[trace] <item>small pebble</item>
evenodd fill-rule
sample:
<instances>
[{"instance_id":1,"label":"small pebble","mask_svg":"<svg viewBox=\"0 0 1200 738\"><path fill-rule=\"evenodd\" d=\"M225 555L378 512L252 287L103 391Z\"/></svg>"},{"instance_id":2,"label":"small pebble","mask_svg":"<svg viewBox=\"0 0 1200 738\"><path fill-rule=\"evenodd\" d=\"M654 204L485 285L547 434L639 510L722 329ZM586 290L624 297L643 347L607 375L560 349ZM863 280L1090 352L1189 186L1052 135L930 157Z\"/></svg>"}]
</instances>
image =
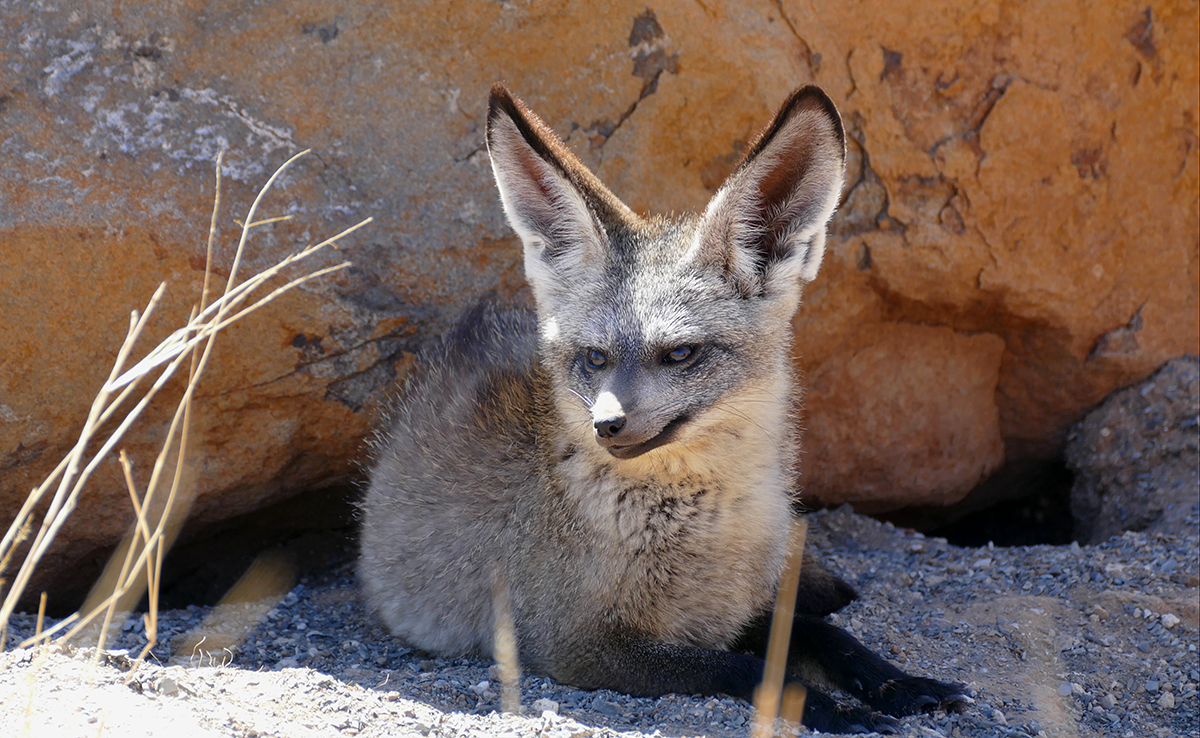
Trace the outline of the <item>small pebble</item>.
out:
<instances>
[{"instance_id":1,"label":"small pebble","mask_svg":"<svg viewBox=\"0 0 1200 738\"><path fill-rule=\"evenodd\" d=\"M471 691L471 692L479 696L483 696L485 692L487 692L490 686L490 682L487 680L483 680L467 688Z\"/></svg>"}]
</instances>

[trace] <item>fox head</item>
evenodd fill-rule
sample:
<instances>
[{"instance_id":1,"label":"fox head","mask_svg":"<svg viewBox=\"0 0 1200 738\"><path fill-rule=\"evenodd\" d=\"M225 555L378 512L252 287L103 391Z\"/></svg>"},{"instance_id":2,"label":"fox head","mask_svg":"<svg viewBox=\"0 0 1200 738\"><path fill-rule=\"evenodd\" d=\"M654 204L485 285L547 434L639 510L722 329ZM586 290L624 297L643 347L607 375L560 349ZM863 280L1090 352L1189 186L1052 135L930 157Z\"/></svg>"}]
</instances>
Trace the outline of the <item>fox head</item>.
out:
<instances>
[{"instance_id":1,"label":"fox head","mask_svg":"<svg viewBox=\"0 0 1200 738\"><path fill-rule=\"evenodd\" d=\"M524 104L498 83L490 93L486 143L507 219L523 242L525 271L537 305L541 359L556 388L556 402L573 432L617 460L646 459L749 433L771 431L761 422L766 412L777 427L790 411L791 319L798 306L803 285L815 277L823 255L826 224L836 206L843 181L845 142L839 115L831 100L817 87L803 87L791 95L702 213L669 218L639 216L612 194Z\"/></svg>"}]
</instances>

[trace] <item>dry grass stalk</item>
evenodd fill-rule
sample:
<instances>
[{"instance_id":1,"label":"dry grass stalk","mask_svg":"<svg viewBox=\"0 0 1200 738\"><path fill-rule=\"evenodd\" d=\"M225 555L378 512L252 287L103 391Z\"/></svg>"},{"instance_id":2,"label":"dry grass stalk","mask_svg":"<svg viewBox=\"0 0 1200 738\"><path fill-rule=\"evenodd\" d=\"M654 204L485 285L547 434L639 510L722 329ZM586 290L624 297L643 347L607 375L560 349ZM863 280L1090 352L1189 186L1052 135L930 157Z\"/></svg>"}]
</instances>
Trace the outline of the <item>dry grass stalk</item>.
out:
<instances>
[{"instance_id":1,"label":"dry grass stalk","mask_svg":"<svg viewBox=\"0 0 1200 738\"><path fill-rule=\"evenodd\" d=\"M247 634L266 618L267 614L290 590L295 578L295 567L289 556L277 551L269 551L259 556L213 609L208 614L197 628L179 637L172 645L172 653L191 653L193 661L203 662L206 657L212 662L215 651L231 652L231 648L242 642Z\"/></svg>"},{"instance_id":2,"label":"dry grass stalk","mask_svg":"<svg viewBox=\"0 0 1200 738\"><path fill-rule=\"evenodd\" d=\"M807 521L800 517L793 524L790 532L784 570L781 576L771 624L763 681L756 690L754 702L755 714L752 733L753 738L769 738L774 732L776 718L780 716L781 702L785 708L784 718L798 722L802 714L805 695L804 688L798 684L790 684L786 698L783 692L788 652L803 554L807 531Z\"/></svg>"},{"instance_id":3,"label":"dry grass stalk","mask_svg":"<svg viewBox=\"0 0 1200 738\"><path fill-rule=\"evenodd\" d=\"M42 591L40 599L35 631L35 638L41 635L44 625L44 621L47 598L47 593Z\"/></svg>"},{"instance_id":4,"label":"dry grass stalk","mask_svg":"<svg viewBox=\"0 0 1200 738\"><path fill-rule=\"evenodd\" d=\"M504 570L497 564L493 587L493 612L494 616L493 655L498 667L501 686L501 711L520 715L522 709L520 687L521 672L519 664L517 640L515 630L515 620L512 608L510 592Z\"/></svg>"},{"instance_id":5,"label":"dry grass stalk","mask_svg":"<svg viewBox=\"0 0 1200 738\"><path fill-rule=\"evenodd\" d=\"M75 507L86 482L99 463L111 453L126 432L185 360L191 358L187 383L143 497L138 495L127 458L122 451L121 460L136 521L108 568L114 573L89 598L88 606L47 630L41 630L41 617L36 635L21 646L47 641L73 625L59 640L67 641L103 614L98 646L102 649L108 629L117 613L129 610L148 587L150 610L146 617L148 644L141 657L156 643L158 590L163 556L186 512L181 500L193 496L182 492L189 476L185 474L191 407L195 390L211 355L217 333L306 281L350 266L349 261L311 272L288 282L247 306L242 306L258 288L290 266L335 243L373 220L369 218L325 240L287 257L274 266L238 284L237 275L251 229L288 218L254 219L264 196L287 168L308 151L295 155L278 168L259 191L244 220L229 277L222 295L209 305L213 246L220 203L220 154L217 160L216 190L208 240L205 275L200 302L188 321L131 367L126 367L135 345L166 290L166 283L160 284L141 314L133 310L128 331L110 373L90 407L86 422L74 447L42 484L33 489L0 543L0 573L32 530L33 512L53 487L54 492L40 527L0 607L0 646L2 650L7 623L39 563ZM85 451L103 427L149 375L158 372L158 376L89 460Z\"/></svg>"},{"instance_id":6,"label":"dry grass stalk","mask_svg":"<svg viewBox=\"0 0 1200 738\"><path fill-rule=\"evenodd\" d=\"M780 715L784 721L799 726L802 720L803 711L807 696L805 687L797 682L784 685Z\"/></svg>"}]
</instances>

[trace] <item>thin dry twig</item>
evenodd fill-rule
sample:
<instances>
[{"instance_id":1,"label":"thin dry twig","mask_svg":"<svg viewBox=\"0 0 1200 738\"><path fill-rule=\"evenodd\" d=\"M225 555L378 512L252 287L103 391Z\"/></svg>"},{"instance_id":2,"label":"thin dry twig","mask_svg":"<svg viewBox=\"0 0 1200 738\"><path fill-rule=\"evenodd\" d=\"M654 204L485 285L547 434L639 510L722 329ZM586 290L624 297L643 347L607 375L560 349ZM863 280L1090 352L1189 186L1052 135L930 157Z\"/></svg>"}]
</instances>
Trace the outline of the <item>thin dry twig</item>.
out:
<instances>
[{"instance_id":1,"label":"thin dry twig","mask_svg":"<svg viewBox=\"0 0 1200 738\"><path fill-rule=\"evenodd\" d=\"M493 655L498 666L501 685L501 708L503 712L518 714L522 712L520 689L521 673L519 663L514 614L512 608L510 592L502 565L496 564L493 585L493 610L494 616Z\"/></svg>"},{"instance_id":2,"label":"thin dry twig","mask_svg":"<svg viewBox=\"0 0 1200 738\"><path fill-rule=\"evenodd\" d=\"M120 556L109 563L114 575L90 597L87 607L44 631L40 614L36 633L21 646L46 641L69 628L59 639L69 641L103 613L98 645L102 650L112 620L145 590L149 592L150 611L144 616L148 642L138 661L157 643L157 605L163 557L189 505L185 499L181 508L182 487L187 481L188 431L196 388L210 358L217 333L305 282L350 266L346 263L319 269L289 281L248 305L241 307L258 288L286 268L337 242L373 220L369 218L289 257L238 284L237 273L252 228L290 219L290 215L256 220L255 215L269 189L288 168L307 151L292 156L274 172L256 196L241 226L241 232L224 292L209 303L213 258L220 204L222 155L218 155L214 205L208 235L204 281L199 302L188 321L131 367L125 369L135 345L165 292L166 284L160 284L142 313L132 312L129 328L109 375L94 400L75 446L40 486L31 491L17 517L0 542L0 572L31 531L32 514L53 487L55 491L42 523L0 608L0 637L38 564L73 510L91 473L112 450L186 358L191 358L186 387L174 414L143 498L139 497L127 455L121 450L120 459L135 517ZM100 430L146 378L157 371L158 375L90 459L85 452ZM167 489L161 503L159 490Z\"/></svg>"},{"instance_id":3,"label":"thin dry twig","mask_svg":"<svg viewBox=\"0 0 1200 738\"><path fill-rule=\"evenodd\" d=\"M784 570L781 576L771 623L763 681L755 691L754 706L755 714L752 738L770 738L774 732L775 719L780 715L781 702L786 708L784 717L797 722L802 714L805 694L802 685L790 683L786 698L783 689L800 572L807 531L807 520L800 518L793 523L789 538Z\"/></svg>"},{"instance_id":4,"label":"thin dry twig","mask_svg":"<svg viewBox=\"0 0 1200 738\"><path fill-rule=\"evenodd\" d=\"M0 623L6 626L9 618L41 558L74 508L83 485L103 456L99 455L80 471L80 464L87 446L106 416L105 412L111 394L102 389L93 402L79 439L73 449L50 477L32 492L22 510L26 516L15 519L0 545L0 560L8 556L17 536L15 532L27 523L35 506L58 478L59 484L42 524L0 610ZM139 317L136 311L131 315L129 332L121 347L108 381L118 374L165 289L164 283L156 290L145 312ZM126 419L109 440L113 445L136 416ZM106 455L112 444L107 444L101 452ZM135 412L149 401L149 395Z\"/></svg>"}]
</instances>

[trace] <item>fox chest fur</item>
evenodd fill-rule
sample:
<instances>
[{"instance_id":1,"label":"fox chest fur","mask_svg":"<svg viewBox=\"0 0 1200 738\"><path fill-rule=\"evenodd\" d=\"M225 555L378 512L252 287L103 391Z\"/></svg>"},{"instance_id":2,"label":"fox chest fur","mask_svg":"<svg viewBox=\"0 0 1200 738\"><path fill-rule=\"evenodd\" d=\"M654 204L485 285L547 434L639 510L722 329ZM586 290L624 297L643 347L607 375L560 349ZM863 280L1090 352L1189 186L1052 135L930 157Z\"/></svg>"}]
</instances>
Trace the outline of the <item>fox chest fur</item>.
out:
<instances>
[{"instance_id":1,"label":"fox chest fur","mask_svg":"<svg viewBox=\"0 0 1200 738\"><path fill-rule=\"evenodd\" d=\"M756 458L733 469L663 469L656 475L628 478L612 468L599 473L588 449L558 465L554 477L562 507L549 515L555 530L571 529L562 523L571 519L579 531L581 592L610 627L629 627L669 642L725 648L749 618L771 604L782 561L791 515L785 484L791 477L775 460Z\"/></svg>"}]
</instances>

